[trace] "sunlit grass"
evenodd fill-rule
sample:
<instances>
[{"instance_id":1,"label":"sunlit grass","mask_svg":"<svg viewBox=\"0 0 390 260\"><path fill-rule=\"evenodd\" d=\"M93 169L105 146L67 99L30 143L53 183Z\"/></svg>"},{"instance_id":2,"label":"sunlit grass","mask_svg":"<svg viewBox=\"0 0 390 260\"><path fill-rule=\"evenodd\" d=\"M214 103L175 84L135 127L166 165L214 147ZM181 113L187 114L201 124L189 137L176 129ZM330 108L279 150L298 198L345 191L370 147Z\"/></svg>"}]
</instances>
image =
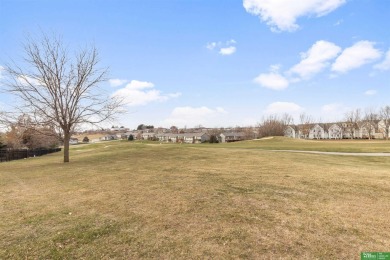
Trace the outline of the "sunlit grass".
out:
<instances>
[{"instance_id":1,"label":"sunlit grass","mask_svg":"<svg viewBox=\"0 0 390 260\"><path fill-rule=\"evenodd\" d=\"M153 142L110 142L72 147L70 164L61 164L61 154L53 154L42 157L4 163L0 163L0 207L2 220L0 224L0 259L127 258L162 258L176 259L201 258L234 259L238 258L267 259L273 258L340 259L359 258L360 251L387 251L390 247L389 224L390 205L390 157L362 157L304 154L265 151L261 149L305 149L313 143L313 150L361 151L380 152L386 151L389 146L386 142L373 143L373 149L370 144L358 142L316 142L288 140L282 137L268 140L229 144L210 144L191 145L161 144Z\"/></svg>"},{"instance_id":2,"label":"sunlit grass","mask_svg":"<svg viewBox=\"0 0 390 260\"><path fill-rule=\"evenodd\" d=\"M390 153L390 141L380 139L378 140L363 140L359 139L353 140L348 139L340 140L311 140L293 139L282 137L271 137L273 138L268 138L257 140L224 144L219 144L222 146L244 148L276 150L300 150L315 151L338 152L383 152Z\"/></svg>"}]
</instances>

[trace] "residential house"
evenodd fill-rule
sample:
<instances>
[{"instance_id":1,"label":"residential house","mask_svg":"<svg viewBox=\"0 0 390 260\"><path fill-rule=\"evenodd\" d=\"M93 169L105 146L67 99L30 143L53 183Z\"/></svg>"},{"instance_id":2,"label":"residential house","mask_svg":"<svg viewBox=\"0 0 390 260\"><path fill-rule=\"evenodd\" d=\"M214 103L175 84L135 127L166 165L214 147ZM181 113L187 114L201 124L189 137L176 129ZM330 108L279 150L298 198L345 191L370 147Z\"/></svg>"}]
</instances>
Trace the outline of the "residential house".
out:
<instances>
[{"instance_id":1,"label":"residential house","mask_svg":"<svg viewBox=\"0 0 390 260\"><path fill-rule=\"evenodd\" d=\"M387 130L386 132L386 122L384 120L380 120L378 123L378 133L380 133L382 135L381 138L389 138L390 136L390 125Z\"/></svg>"},{"instance_id":2,"label":"residential house","mask_svg":"<svg viewBox=\"0 0 390 260\"><path fill-rule=\"evenodd\" d=\"M113 134L108 134L99 138L101 139L99 140L103 141L107 141L116 140L118 139L117 135Z\"/></svg>"},{"instance_id":3,"label":"residential house","mask_svg":"<svg viewBox=\"0 0 390 260\"><path fill-rule=\"evenodd\" d=\"M297 126L293 125L288 125L285 130L284 135L285 136L291 138L300 138L300 132Z\"/></svg>"},{"instance_id":4,"label":"residential house","mask_svg":"<svg viewBox=\"0 0 390 260\"><path fill-rule=\"evenodd\" d=\"M284 136L292 138L322 139L343 139L341 138L350 139L362 139L384 138L386 137L385 124L383 120L379 120L372 122L361 122L357 123L351 122L336 123L332 123L307 125L309 131L307 136L301 134L302 125L294 126L295 125L290 125L286 127ZM387 133L390 138L390 126Z\"/></svg>"},{"instance_id":5,"label":"residential house","mask_svg":"<svg viewBox=\"0 0 390 260\"><path fill-rule=\"evenodd\" d=\"M340 124L334 123L332 125L331 123L329 127L328 128L328 138L331 139L341 139L343 138L343 134L342 127Z\"/></svg>"},{"instance_id":6,"label":"residential house","mask_svg":"<svg viewBox=\"0 0 390 260\"><path fill-rule=\"evenodd\" d=\"M183 143L201 143L209 141L210 137L207 133L204 133L200 132L198 133L190 133L176 134L170 133L160 134L156 135L156 138L160 141L164 142Z\"/></svg>"},{"instance_id":7,"label":"residential house","mask_svg":"<svg viewBox=\"0 0 390 260\"><path fill-rule=\"evenodd\" d=\"M369 122L365 122L361 125L359 133L357 136L358 138L369 139L375 138L376 133L378 132L377 127L373 124Z\"/></svg>"},{"instance_id":8,"label":"residential house","mask_svg":"<svg viewBox=\"0 0 390 260\"><path fill-rule=\"evenodd\" d=\"M202 143L210 140L210 136L206 133L198 132L200 133L186 133L181 135L183 135L183 139L185 143Z\"/></svg>"},{"instance_id":9,"label":"residential house","mask_svg":"<svg viewBox=\"0 0 390 260\"><path fill-rule=\"evenodd\" d=\"M316 124L310 129L309 134L309 139L324 139L328 137L327 132L325 130L326 126L323 124Z\"/></svg>"},{"instance_id":10,"label":"residential house","mask_svg":"<svg viewBox=\"0 0 390 260\"><path fill-rule=\"evenodd\" d=\"M70 145L74 145L78 144L78 139L76 138L70 138L69 143Z\"/></svg>"},{"instance_id":11,"label":"residential house","mask_svg":"<svg viewBox=\"0 0 390 260\"><path fill-rule=\"evenodd\" d=\"M228 142L232 142L245 140L245 133L241 132L224 132L226 133L221 133L218 137L218 141L221 143Z\"/></svg>"},{"instance_id":12,"label":"residential house","mask_svg":"<svg viewBox=\"0 0 390 260\"><path fill-rule=\"evenodd\" d=\"M141 136L142 140L154 140L156 134L152 132L144 132L146 133L142 133Z\"/></svg>"}]
</instances>

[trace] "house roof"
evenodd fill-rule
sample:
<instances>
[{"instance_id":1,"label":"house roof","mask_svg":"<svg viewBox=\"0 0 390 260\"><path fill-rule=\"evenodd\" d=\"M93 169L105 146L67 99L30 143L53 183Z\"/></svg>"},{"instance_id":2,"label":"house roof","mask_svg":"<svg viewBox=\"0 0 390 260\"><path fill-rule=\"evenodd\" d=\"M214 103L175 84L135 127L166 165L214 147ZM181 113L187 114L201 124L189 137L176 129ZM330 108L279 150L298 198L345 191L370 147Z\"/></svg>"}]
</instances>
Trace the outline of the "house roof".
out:
<instances>
[{"instance_id":1,"label":"house roof","mask_svg":"<svg viewBox=\"0 0 390 260\"><path fill-rule=\"evenodd\" d=\"M162 134L158 134L157 137L172 137L170 138L183 137L191 138L194 137L200 137L204 135L207 135L207 133L201 132L197 132L195 133L190 133L176 134L168 133Z\"/></svg>"},{"instance_id":2,"label":"house roof","mask_svg":"<svg viewBox=\"0 0 390 260\"><path fill-rule=\"evenodd\" d=\"M296 131L300 130L299 129L297 125L287 125L288 126L285 128L289 127Z\"/></svg>"},{"instance_id":3,"label":"house roof","mask_svg":"<svg viewBox=\"0 0 390 260\"><path fill-rule=\"evenodd\" d=\"M245 133L241 132L223 132L225 133L221 133L226 137L244 137L245 135Z\"/></svg>"}]
</instances>

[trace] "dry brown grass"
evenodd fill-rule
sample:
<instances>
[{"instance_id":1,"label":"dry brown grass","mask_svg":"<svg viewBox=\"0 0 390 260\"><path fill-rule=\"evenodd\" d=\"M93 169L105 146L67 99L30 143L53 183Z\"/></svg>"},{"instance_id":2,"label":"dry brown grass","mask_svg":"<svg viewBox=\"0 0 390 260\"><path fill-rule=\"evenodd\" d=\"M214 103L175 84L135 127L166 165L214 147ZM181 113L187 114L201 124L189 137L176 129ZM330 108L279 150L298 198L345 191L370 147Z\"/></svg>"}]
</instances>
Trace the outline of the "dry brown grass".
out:
<instances>
[{"instance_id":1,"label":"dry brown grass","mask_svg":"<svg viewBox=\"0 0 390 260\"><path fill-rule=\"evenodd\" d=\"M288 258L319 259L358 259L361 251L388 251L390 247L389 224L390 205L390 157L356 157L272 152L233 146L185 145L149 145L126 142L112 142L108 149L106 144L97 144L74 148L70 164L61 164L61 154L0 164L1 221L0 226L0 258L58 259L63 258L137 258L188 259L201 258L234 259L239 258L262 259Z\"/></svg>"},{"instance_id":2,"label":"dry brown grass","mask_svg":"<svg viewBox=\"0 0 390 260\"><path fill-rule=\"evenodd\" d=\"M76 138L80 141L78 142L82 142L83 138L87 136L89 139L91 141L95 139L99 139L107 134L101 134L97 133L99 134L85 134L73 135L72 138Z\"/></svg>"}]
</instances>

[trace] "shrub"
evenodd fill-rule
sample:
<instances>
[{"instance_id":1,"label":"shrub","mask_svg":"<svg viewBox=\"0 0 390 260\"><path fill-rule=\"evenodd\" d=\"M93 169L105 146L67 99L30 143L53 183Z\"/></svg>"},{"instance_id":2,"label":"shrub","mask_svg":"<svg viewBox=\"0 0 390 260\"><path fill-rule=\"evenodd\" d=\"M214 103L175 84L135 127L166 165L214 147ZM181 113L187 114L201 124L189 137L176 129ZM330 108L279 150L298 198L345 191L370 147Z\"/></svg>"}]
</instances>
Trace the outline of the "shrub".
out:
<instances>
[{"instance_id":1,"label":"shrub","mask_svg":"<svg viewBox=\"0 0 390 260\"><path fill-rule=\"evenodd\" d=\"M218 143L219 142L217 136L215 135L210 135L209 143Z\"/></svg>"}]
</instances>

